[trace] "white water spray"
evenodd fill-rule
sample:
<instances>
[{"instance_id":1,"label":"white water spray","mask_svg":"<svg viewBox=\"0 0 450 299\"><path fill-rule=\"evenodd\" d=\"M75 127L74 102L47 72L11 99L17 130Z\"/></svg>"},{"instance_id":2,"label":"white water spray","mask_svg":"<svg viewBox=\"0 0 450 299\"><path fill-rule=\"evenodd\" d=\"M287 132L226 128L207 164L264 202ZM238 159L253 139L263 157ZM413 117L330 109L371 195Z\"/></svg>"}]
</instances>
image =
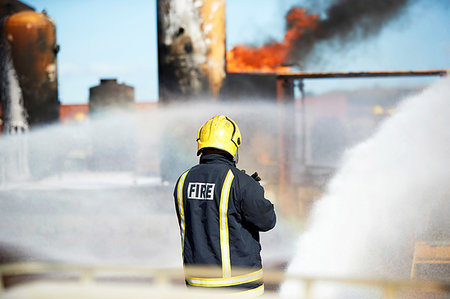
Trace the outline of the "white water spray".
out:
<instances>
[{"instance_id":1,"label":"white water spray","mask_svg":"<svg viewBox=\"0 0 450 299\"><path fill-rule=\"evenodd\" d=\"M187 168L197 164L195 136L200 125L207 119L216 114L226 114L238 122L243 134L243 142L239 166L249 171L258 171L265 181L270 175L254 162L258 148L249 137L255 128L264 128L264 136L259 138L275 138L277 118L276 113L271 113L277 104L260 104L257 112L253 105L190 103L139 113L111 113L97 117L91 117L84 122L53 125L32 130L26 135L29 145L28 154L31 174L28 180L15 180L8 176L0 187L0 258L4 249L14 252L18 260L32 259L94 264L102 263L131 265L135 264L156 267L182 267L180 240L173 199L174 180ZM0 137L0 157L9 160L12 156L17 135ZM266 245L264 253L272 255L264 260L268 263L278 263L285 251ZM270 242L275 247L287 247L285 242ZM281 237L274 232L269 237Z\"/></svg>"},{"instance_id":2,"label":"white water spray","mask_svg":"<svg viewBox=\"0 0 450 299\"><path fill-rule=\"evenodd\" d=\"M0 91L4 102L3 121L3 130L6 134L13 135L21 135L27 132L29 128L27 120L27 114L24 105L22 91L20 87L16 71L11 58L9 43L5 40L0 40L0 78L2 82ZM22 179L29 177L29 170L27 153L28 148L26 136L20 136L14 140L9 148L9 154L5 156L0 156L0 183L7 178Z\"/></svg>"},{"instance_id":3,"label":"white water spray","mask_svg":"<svg viewBox=\"0 0 450 299\"><path fill-rule=\"evenodd\" d=\"M2 67L1 80L2 78L2 97L6 102L6 111L2 112L4 113L4 131L10 134L15 134L24 132L28 130L27 114L23 105L23 98L22 93L14 66L11 58L9 45L7 41L2 41L1 47L3 50L0 59L0 64Z\"/></svg>"},{"instance_id":4,"label":"white water spray","mask_svg":"<svg viewBox=\"0 0 450 299\"><path fill-rule=\"evenodd\" d=\"M414 242L419 239L431 242L450 240L450 148L450 79L444 78L422 92L403 101L398 108L396 114L382 124L373 137L349 150L342 161L340 169L330 183L325 194L314 206L307 231L300 236L295 257L290 263L287 272L309 276L409 278L411 267ZM282 285L281 292L285 296L296 295L303 287L293 282L287 281ZM317 290L321 297L326 298L324 293ZM331 298L338 298L334 292Z\"/></svg>"},{"instance_id":5,"label":"white water spray","mask_svg":"<svg viewBox=\"0 0 450 299\"><path fill-rule=\"evenodd\" d=\"M147 265L154 267L182 267L180 242L172 195L174 179L187 168L197 163L195 136L200 125L207 119L216 114L226 114L238 123L243 135L239 166L249 172L258 171L264 181L276 176L277 138L279 122L276 103L226 103L212 104L198 103L180 104L139 114L110 114L80 123L54 125L33 130L27 136L29 143L29 162L32 175L28 181L6 181L0 188L0 251L3 244L24 251L27 258L85 263L116 263ZM292 236L282 225L283 220L280 214L279 221L275 229L262 236L263 258L266 269L292 255ZM18 136L5 136L0 139L0 156L9 159L13 143ZM261 151L268 151L269 162L265 168L257 161ZM362 214L367 201L363 197L360 210ZM327 241L340 239L334 236L321 244L330 245ZM266 198L273 199L273 194L268 193ZM323 252L327 254L327 248L320 247ZM315 212L315 218L320 218L320 213ZM372 167L362 163L360 167ZM401 110L396 117L402 115Z\"/></svg>"}]
</instances>

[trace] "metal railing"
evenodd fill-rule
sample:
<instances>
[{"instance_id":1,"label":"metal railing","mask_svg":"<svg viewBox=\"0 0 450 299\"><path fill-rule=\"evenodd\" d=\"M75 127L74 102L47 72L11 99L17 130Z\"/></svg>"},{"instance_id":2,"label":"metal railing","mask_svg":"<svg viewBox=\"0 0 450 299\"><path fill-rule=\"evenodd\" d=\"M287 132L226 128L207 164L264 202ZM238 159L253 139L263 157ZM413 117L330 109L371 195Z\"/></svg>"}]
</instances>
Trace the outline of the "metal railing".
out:
<instances>
[{"instance_id":1,"label":"metal railing","mask_svg":"<svg viewBox=\"0 0 450 299\"><path fill-rule=\"evenodd\" d=\"M96 287L108 286L107 290L114 291L121 288L137 287L136 292L147 290L152 290L156 293L160 292L171 295L163 298L194 298L194 293L184 287L184 271L180 269L157 269L145 267L105 266L92 266L69 264L37 262L29 262L0 265L0 297L9 292L9 286L4 282L12 279L16 280L12 290L28 286L27 282L51 282L46 286L58 286L62 288L54 288L55 297L38 297L42 298L55 298L64 288L67 283L76 285L78 289L89 286L85 292L93 292ZM417 294L427 294L440 295L444 298L450 296L450 282L414 280L401 280L335 277L307 277L299 275L290 274L280 270L264 270L264 281L266 285L266 298L281 298L276 291L279 285L286 280L303 286L302 294L295 298L305 298L310 299L315 298L313 289L320 284L344 285L353 288L365 287L377 290L384 299L405 298L401 295L406 292ZM201 270L207 276L213 270L209 268L197 268L196 271ZM211 295L211 291L201 290L198 298L202 298L202 294ZM221 296L220 291L213 296L217 298Z\"/></svg>"}]
</instances>

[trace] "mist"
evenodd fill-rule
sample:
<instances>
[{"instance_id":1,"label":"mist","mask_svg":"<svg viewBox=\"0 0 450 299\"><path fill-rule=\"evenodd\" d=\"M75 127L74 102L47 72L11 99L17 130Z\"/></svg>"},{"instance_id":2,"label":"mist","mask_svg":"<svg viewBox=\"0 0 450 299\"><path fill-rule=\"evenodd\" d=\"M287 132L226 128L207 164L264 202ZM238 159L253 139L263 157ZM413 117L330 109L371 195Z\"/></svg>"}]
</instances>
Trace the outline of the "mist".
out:
<instances>
[{"instance_id":1,"label":"mist","mask_svg":"<svg viewBox=\"0 0 450 299\"><path fill-rule=\"evenodd\" d=\"M299 236L295 256L290 262L287 272L312 276L323 276L409 279L415 240L421 240L433 244L450 238L450 224L448 216L450 209L450 187L448 183L450 176L450 134L447 129L450 125L450 105L448 98L450 91L450 80L446 78L440 80L422 92L406 99L399 104L394 115L381 124L373 136L346 151L337 172L328 185L325 193L314 205L306 230ZM283 295L294 295L302 289L302 285L287 281L283 285L281 291ZM321 298L336 297L341 291L316 288L315 295L321 294ZM449 280L438 273L427 273L427 277L434 277L439 280ZM348 298L349 294L344 292L343 297Z\"/></svg>"},{"instance_id":2,"label":"mist","mask_svg":"<svg viewBox=\"0 0 450 299\"><path fill-rule=\"evenodd\" d=\"M237 122L243 134L238 167L249 172L257 171L265 181L275 176L270 169L264 169L255 161L259 151L266 151L257 144L272 145L277 131L278 116L275 104L253 102L249 104L215 103L195 103L167 106L143 112L109 111L83 121L52 125L31 129L27 134L3 135L0 141L0 240L0 256L10 261L35 260L96 264L120 264L172 268L182 267L180 237L173 199L173 186L182 172L198 163L196 139L197 130L207 119L217 114L225 114ZM267 265L274 264L291 256L293 247L278 248L278 243L269 241L281 237L284 233L281 223L279 231L267 236L269 243L277 244L267 248ZM274 201L274 193L269 186L266 193L268 198Z\"/></svg>"},{"instance_id":3,"label":"mist","mask_svg":"<svg viewBox=\"0 0 450 299\"><path fill-rule=\"evenodd\" d=\"M336 173L326 188L325 193L313 206L305 232L297 223L300 217L296 206L287 207L291 215L284 214L278 192L278 163L280 147L278 136L283 118L279 105L262 101L215 103L196 102L161 106L153 110L135 112L111 111L82 121L32 128L28 133L11 136L3 135L0 141L0 252L9 261L51 261L87 264L110 264L141 265L158 268L182 268L180 238L173 200L173 186L180 173L197 163L196 132L204 121L216 114L224 114L236 121L242 133L238 167L250 173L258 171L268 199L276 205L278 222L274 230L262 234L262 255L265 269L280 268L288 262L288 272L310 275L409 278L414 239L448 239L449 159L448 104L449 79L442 79L426 90L401 101L392 117L388 117L379 125L376 121L355 133L355 129L362 121L342 120L344 130L350 138L345 142L332 136L334 131L325 131L319 141L320 155L316 157L308 146L307 161L337 167ZM309 123L341 108L332 97L328 107L321 99L306 99L308 134L313 131ZM292 158L291 164L299 169L299 144L295 143L286 154ZM296 108L295 137L299 140L300 112ZM286 282L282 289L291 290Z\"/></svg>"}]
</instances>

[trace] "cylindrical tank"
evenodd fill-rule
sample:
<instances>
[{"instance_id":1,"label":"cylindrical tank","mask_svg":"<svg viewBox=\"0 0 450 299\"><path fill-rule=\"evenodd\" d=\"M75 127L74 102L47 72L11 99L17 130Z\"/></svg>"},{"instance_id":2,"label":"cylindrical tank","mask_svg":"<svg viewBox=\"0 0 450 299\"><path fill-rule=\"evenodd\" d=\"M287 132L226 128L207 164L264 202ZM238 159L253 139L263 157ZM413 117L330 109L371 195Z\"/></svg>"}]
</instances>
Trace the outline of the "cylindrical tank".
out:
<instances>
[{"instance_id":1,"label":"cylindrical tank","mask_svg":"<svg viewBox=\"0 0 450 299\"><path fill-rule=\"evenodd\" d=\"M59 109L56 56L59 48L56 42L56 28L54 23L46 14L33 11L22 11L11 15L5 18L1 27L2 31L1 34L7 49L3 49L2 55L9 55L16 73L23 96L24 107L28 116L27 119L30 126L49 123L58 120L59 114ZM7 99L3 99L3 102L7 101Z\"/></svg>"},{"instance_id":2,"label":"cylindrical tank","mask_svg":"<svg viewBox=\"0 0 450 299\"><path fill-rule=\"evenodd\" d=\"M109 79L100 79L100 85L89 88L89 112L92 113L100 112L111 109L121 110L133 108L135 107L134 87L123 84L119 84L115 78Z\"/></svg>"}]
</instances>

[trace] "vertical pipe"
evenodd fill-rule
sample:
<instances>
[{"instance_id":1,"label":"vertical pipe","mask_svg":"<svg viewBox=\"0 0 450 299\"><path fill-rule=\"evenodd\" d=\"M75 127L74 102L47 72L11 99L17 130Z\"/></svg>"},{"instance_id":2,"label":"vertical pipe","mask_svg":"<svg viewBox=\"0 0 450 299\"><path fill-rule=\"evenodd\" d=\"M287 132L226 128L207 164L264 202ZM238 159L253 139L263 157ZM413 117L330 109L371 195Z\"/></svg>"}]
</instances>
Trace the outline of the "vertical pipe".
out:
<instances>
[{"instance_id":1,"label":"vertical pipe","mask_svg":"<svg viewBox=\"0 0 450 299\"><path fill-rule=\"evenodd\" d=\"M289 204L285 201L290 197L291 169L291 165L292 159L291 155L293 147L293 142L294 138L293 134L295 130L293 125L294 117L294 87L293 80L287 79L277 79L277 98L279 119L278 124L278 152L279 174L279 196L280 206L288 208Z\"/></svg>"},{"instance_id":2,"label":"vertical pipe","mask_svg":"<svg viewBox=\"0 0 450 299\"><path fill-rule=\"evenodd\" d=\"M298 86L300 91L301 97L301 135L302 133L301 140L302 144L301 145L301 167L305 168L306 166L306 114L305 97L304 88L304 84L303 79L300 79L299 82Z\"/></svg>"},{"instance_id":3,"label":"vertical pipe","mask_svg":"<svg viewBox=\"0 0 450 299\"><path fill-rule=\"evenodd\" d=\"M279 198L278 200L281 207L283 208L284 204L284 200L286 193L286 178L285 159L284 155L285 149L285 141L284 137L283 132L284 127L282 122L284 118L284 112L282 107L285 95L284 96L285 91L283 87L285 79L277 79L277 93L278 115L278 153L277 151L278 159L278 173L279 183L278 181L279 189Z\"/></svg>"}]
</instances>

